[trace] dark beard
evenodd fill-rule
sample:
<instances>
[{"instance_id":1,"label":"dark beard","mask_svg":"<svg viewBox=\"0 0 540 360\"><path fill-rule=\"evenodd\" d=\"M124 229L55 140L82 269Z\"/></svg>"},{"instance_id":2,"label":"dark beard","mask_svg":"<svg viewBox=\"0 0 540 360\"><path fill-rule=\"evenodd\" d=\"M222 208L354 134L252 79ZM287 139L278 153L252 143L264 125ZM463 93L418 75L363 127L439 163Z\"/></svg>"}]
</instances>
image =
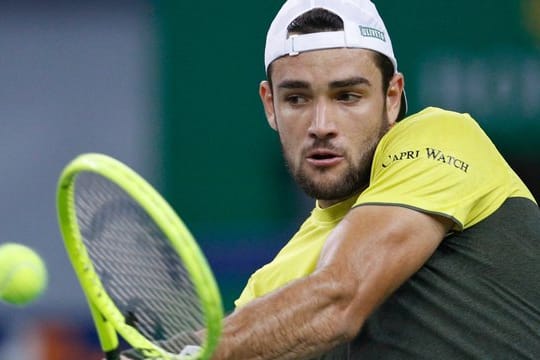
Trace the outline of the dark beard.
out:
<instances>
[{"instance_id":1,"label":"dark beard","mask_svg":"<svg viewBox=\"0 0 540 360\"><path fill-rule=\"evenodd\" d=\"M338 182L331 184L319 183L314 181L299 168L295 173L291 173L295 181L308 196L320 200L333 200L344 199L361 190L366 187L369 182L371 161L363 166L351 167ZM374 149L370 152L373 157Z\"/></svg>"},{"instance_id":2,"label":"dark beard","mask_svg":"<svg viewBox=\"0 0 540 360\"><path fill-rule=\"evenodd\" d=\"M363 154L356 164L352 164L345 174L337 181L333 183L324 183L313 181L313 179L303 171L300 165L295 171L285 155L287 167L296 182L309 197L320 200L338 200L345 199L365 189L369 184L372 163L376 148L380 140L389 129L386 116L383 116L379 132L374 140L367 144L364 144L364 149ZM332 146L322 144L328 143L328 141L322 140L318 145L328 148ZM325 171L321 169L321 174Z\"/></svg>"}]
</instances>

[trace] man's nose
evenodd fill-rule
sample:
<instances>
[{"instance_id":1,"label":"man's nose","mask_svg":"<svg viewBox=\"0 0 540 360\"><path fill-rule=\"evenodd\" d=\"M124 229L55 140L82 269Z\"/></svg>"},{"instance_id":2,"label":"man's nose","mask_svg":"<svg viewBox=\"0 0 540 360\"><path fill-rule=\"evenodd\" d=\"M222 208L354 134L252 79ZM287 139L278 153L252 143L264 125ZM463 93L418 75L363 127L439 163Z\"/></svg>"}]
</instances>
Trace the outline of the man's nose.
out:
<instances>
[{"instance_id":1,"label":"man's nose","mask_svg":"<svg viewBox=\"0 0 540 360\"><path fill-rule=\"evenodd\" d=\"M333 117L331 110L331 105L329 105L327 101L319 100L315 105L313 117L311 124L309 128L309 134L311 137L321 139L334 137L337 135L337 131L336 124Z\"/></svg>"}]
</instances>

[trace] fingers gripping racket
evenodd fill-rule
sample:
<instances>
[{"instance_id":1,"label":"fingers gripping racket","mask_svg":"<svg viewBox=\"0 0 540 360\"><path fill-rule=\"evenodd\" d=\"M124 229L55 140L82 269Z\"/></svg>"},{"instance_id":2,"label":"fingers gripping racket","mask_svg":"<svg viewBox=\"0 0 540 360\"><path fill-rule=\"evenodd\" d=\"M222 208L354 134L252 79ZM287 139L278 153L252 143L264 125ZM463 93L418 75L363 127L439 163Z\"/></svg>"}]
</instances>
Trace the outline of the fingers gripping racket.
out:
<instances>
[{"instance_id":1,"label":"fingers gripping racket","mask_svg":"<svg viewBox=\"0 0 540 360\"><path fill-rule=\"evenodd\" d=\"M60 177L57 192L57 206L59 222L66 249L90 307L102 349L109 360L120 359L119 335L144 359L209 359L216 345L220 334L223 311L219 291L211 271L200 249L189 231L165 200L143 179L127 166L112 158L101 154L82 154L66 166ZM200 350L194 355L178 355L188 345L200 346Z\"/></svg>"}]
</instances>

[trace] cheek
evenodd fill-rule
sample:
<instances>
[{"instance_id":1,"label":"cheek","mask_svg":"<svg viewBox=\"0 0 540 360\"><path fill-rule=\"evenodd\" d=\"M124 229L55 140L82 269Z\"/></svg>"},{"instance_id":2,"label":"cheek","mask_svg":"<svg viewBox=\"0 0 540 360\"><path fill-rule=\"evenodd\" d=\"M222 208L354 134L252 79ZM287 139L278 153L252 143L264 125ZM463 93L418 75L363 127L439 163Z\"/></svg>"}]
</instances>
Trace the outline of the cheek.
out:
<instances>
[{"instance_id":1,"label":"cheek","mask_svg":"<svg viewBox=\"0 0 540 360\"><path fill-rule=\"evenodd\" d=\"M309 122L304 114L299 113L297 110L288 110L276 109L275 121L277 129L280 134L280 137L289 144L299 143L304 139L308 132L309 126Z\"/></svg>"},{"instance_id":2,"label":"cheek","mask_svg":"<svg viewBox=\"0 0 540 360\"><path fill-rule=\"evenodd\" d=\"M294 166L300 161L302 150L304 136L303 138L302 135L298 134L287 124L280 122L279 127L278 133L283 153L287 160L289 164Z\"/></svg>"},{"instance_id":3,"label":"cheek","mask_svg":"<svg viewBox=\"0 0 540 360\"><path fill-rule=\"evenodd\" d=\"M291 110L285 110L276 108L275 117L276 126L282 134L286 136L292 132L296 132L295 128L299 123L298 119Z\"/></svg>"},{"instance_id":4,"label":"cheek","mask_svg":"<svg viewBox=\"0 0 540 360\"><path fill-rule=\"evenodd\" d=\"M356 152L363 150L363 148L371 146L373 143L378 141L384 133L388 130L389 126L384 117L379 116L375 117L372 116L373 121L355 122L350 122L351 126L342 129L342 134L347 138L347 142L351 148L355 149Z\"/></svg>"},{"instance_id":5,"label":"cheek","mask_svg":"<svg viewBox=\"0 0 540 360\"><path fill-rule=\"evenodd\" d=\"M289 155L287 156L294 156L295 152L298 147L299 140L295 137L290 135L292 134L286 130L281 130L277 133L279 133L280 141L284 151Z\"/></svg>"}]
</instances>

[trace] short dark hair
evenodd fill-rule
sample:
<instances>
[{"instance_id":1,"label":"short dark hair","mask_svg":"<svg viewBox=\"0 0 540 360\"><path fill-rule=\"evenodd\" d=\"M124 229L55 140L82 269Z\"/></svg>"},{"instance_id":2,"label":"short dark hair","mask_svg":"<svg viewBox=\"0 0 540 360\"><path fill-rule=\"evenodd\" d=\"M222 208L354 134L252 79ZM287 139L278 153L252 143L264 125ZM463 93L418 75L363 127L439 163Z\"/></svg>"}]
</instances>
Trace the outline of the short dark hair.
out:
<instances>
[{"instance_id":1,"label":"short dark hair","mask_svg":"<svg viewBox=\"0 0 540 360\"><path fill-rule=\"evenodd\" d=\"M305 34L329 31L339 31L344 29L344 24L341 18L337 15L323 8L315 8L301 15L292 21L287 28L288 34ZM378 52L372 51L375 64L380 71L382 76L382 84L383 94L386 94L391 80L395 72L394 65L388 57ZM267 77L271 87L272 85L271 78L272 68L272 64L269 64L267 71ZM401 119L402 115L401 112L397 120Z\"/></svg>"},{"instance_id":2,"label":"short dark hair","mask_svg":"<svg viewBox=\"0 0 540 360\"><path fill-rule=\"evenodd\" d=\"M329 31L339 31L344 29L344 24L341 18L335 14L323 8L315 8L301 15L292 21L287 28L288 34L305 34Z\"/></svg>"}]
</instances>

